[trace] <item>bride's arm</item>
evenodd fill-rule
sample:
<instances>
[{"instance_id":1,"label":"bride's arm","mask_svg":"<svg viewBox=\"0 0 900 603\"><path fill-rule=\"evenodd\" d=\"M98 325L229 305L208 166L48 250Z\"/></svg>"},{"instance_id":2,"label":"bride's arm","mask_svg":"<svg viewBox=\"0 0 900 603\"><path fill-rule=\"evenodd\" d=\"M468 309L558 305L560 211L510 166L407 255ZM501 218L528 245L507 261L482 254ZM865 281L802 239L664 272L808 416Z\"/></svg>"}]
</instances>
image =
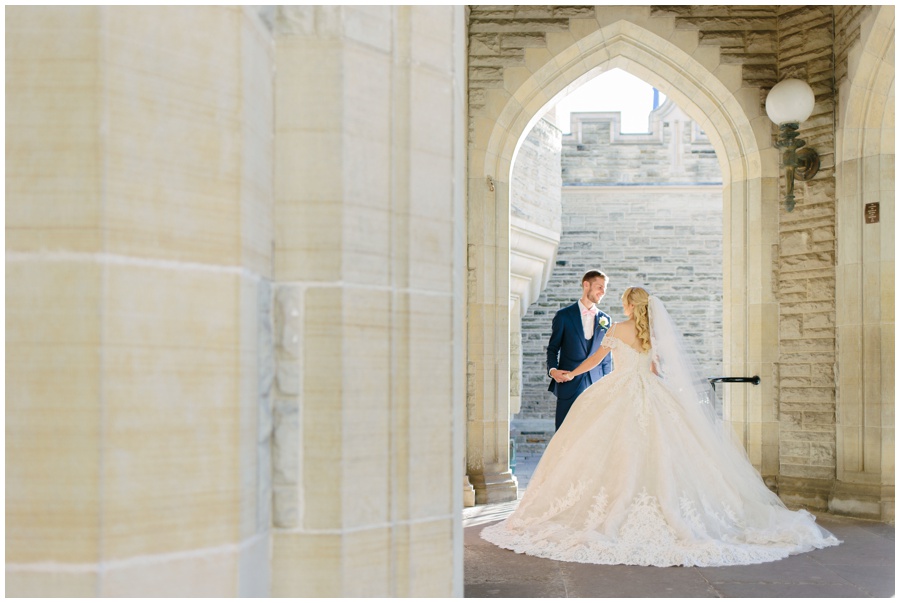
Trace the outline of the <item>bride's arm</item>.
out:
<instances>
[{"instance_id":1,"label":"bride's arm","mask_svg":"<svg viewBox=\"0 0 900 603\"><path fill-rule=\"evenodd\" d=\"M609 354L610 348L606 347L601 344L600 348L593 354L587 358L575 369L568 373L567 375L570 379L589 371L595 367Z\"/></svg>"}]
</instances>

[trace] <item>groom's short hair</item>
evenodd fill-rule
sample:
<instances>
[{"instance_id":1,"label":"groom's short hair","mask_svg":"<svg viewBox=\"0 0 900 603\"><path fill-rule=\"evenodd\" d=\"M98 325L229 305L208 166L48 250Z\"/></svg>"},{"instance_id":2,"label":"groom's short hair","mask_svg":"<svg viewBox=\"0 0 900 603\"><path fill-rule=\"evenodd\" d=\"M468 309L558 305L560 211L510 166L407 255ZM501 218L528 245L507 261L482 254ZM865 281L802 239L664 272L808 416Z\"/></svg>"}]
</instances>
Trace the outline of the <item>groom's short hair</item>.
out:
<instances>
[{"instance_id":1,"label":"groom's short hair","mask_svg":"<svg viewBox=\"0 0 900 603\"><path fill-rule=\"evenodd\" d=\"M599 271L595 270L590 270L584 274L581 283L592 281L597 278L602 278L606 281L608 281L607 275Z\"/></svg>"}]
</instances>

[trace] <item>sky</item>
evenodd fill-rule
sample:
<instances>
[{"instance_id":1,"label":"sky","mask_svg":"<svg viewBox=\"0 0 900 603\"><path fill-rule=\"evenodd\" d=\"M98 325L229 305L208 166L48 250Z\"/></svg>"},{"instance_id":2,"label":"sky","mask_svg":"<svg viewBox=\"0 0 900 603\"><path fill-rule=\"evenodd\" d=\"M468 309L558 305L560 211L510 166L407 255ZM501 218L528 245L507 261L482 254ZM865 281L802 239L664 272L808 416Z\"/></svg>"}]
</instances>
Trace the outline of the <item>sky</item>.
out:
<instances>
[{"instance_id":1,"label":"sky","mask_svg":"<svg viewBox=\"0 0 900 603\"><path fill-rule=\"evenodd\" d=\"M651 85L626 72L616 68L606 72L583 85L557 104L557 124L564 134L570 132L570 113L592 111L622 111L622 132L648 132L648 115L653 107L653 89ZM665 102L665 96L659 92L659 104Z\"/></svg>"}]
</instances>

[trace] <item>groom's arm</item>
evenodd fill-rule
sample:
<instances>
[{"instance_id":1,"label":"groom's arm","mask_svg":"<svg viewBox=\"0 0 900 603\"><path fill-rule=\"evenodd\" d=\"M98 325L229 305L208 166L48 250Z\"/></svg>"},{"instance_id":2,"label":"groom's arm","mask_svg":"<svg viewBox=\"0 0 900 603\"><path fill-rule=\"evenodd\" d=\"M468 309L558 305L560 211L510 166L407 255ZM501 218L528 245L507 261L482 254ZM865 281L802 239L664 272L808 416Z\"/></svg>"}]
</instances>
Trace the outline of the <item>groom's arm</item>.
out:
<instances>
[{"instance_id":1,"label":"groom's arm","mask_svg":"<svg viewBox=\"0 0 900 603\"><path fill-rule=\"evenodd\" d=\"M547 367L548 375L551 370L558 368L559 352L561 345L563 333L563 324L562 311L558 311L555 315L552 322L552 327L550 339L547 348Z\"/></svg>"},{"instance_id":2,"label":"groom's arm","mask_svg":"<svg viewBox=\"0 0 900 603\"><path fill-rule=\"evenodd\" d=\"M608 354L600 364L602 371L602 375L606 376L604 375L611 373L613 369L612 364L612 354Z\"/></svg>"}]
</instances>

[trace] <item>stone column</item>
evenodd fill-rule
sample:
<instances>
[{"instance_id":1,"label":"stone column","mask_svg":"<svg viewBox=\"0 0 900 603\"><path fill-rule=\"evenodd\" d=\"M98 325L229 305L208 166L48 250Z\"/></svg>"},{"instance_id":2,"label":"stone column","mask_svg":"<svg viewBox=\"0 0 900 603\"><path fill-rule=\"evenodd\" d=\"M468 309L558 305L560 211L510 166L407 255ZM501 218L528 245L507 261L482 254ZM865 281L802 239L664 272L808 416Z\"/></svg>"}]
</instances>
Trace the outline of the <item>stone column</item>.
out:
<instances>
[{"instance_id":1,"label":"stone column","mask_svg":"<svg viewBox=\"0 0 900 603\"><path fill-rule=\"evenodd\" d=\"M6 594L12 596L268 596L269 529L267 391L268 280L271 276L272 37L253 8L227 7L18 7L7 9L7 344L8 358L7 405Z\"/></svg>"},{"instance_id":2,"label":"stone column","mask_svg":"<svg viewBox=\"0 0 900 603\"><path fill-rule=\"evenodd\" d=\"M468 253L467 416L467 474L475 489L477 504L483 504L516 500L518 483L509 470L509 256L508 250L509 215L507 202L497 203L498 199L508 199L508 183L492 179L488 181L470 176L468 190Z\"/></svg>"},{"instance_id":3,"label":"stone column","mask_svg":"<svg viewBox=\"0 0 900 603\"><path fill-rule=\"evenodd\" d=\"M506 163L496 172L501 176L509 174L514 184L514 191L491 175L490 183L480 178L470 178L470 265L469 299L480 303L490 299L502 324L489 323L494 331L482 329L483 323L470 317L470 335L483 344L494 334L508 341L509 349L493 351L485 345L469 347L470 368L501 359L508 374L495 376L506 384L506 389L491 389L485 380L476 390L470 374L469 410L471 419L480 415L481 420L489 419L490 429L485 430L481 421L470 422L469 454L476 458L469 462L470 476L478 492L480 482L484 485L478 501L512 500L518 491L508 468L510 415L519 412L522 386L521 319L527 309L537 298L549 280L559 241L561 201L561 181L560 162L561 132L551 121L541 119L523 142L511 174ZM503 301L506 311L501 315L500 298L488 298L484 294L499 295L505 290L509 297ZM480 466L495 467L493 475L476 478L483 470ZM479 315L485 309L481 304L474 314ZM497 284L480 282L495 279Z\"/></svg>"},{"instance_id":4,"label":"stone column","mask_svg":"<svg viewBox=\"0 0 900 603\"><path fill-rule=\"evenodd\" d=\"M449 596L462 594L462 533L459 523L462 506L462 450L464 279L463 213L464 77L458 57L465 56L463 7L389 7L283 7L277 12L275 274L277 362L274 461L273 596Z\"/></svg>"},{"instance_id":5,"label":"stone column","mask_svg":"<svg viewBox=\"0 0 900 603\"><path fill-rule=\"evenodd\" d=\"M509 378L510 386L509 392L510 400L510 416L519 413L521 406L522 368L521 297L513 295L510 300L509 322L510 326L510 374Z\"/></svg>"},{"instance_id":6,"label":"stone column","mask_svg":"<svg viewBox=\"0 0 900 603\"><path fill-rule=\"evenodd\" d=\"M895 519L894 370L895 245L894 62L894 6L873 7L860 25L860 42L850 48L851 66L847 78L839 83L838 122L844 127L838 132L836 186L840 194L836 219L837 250L835 327L836 333L837 373L836 410L837 430L836 445L837 479L829 501L830 511L886 521ZM842 47L855 33L847 22L848 14L837 14L835 34ZM869 204L878 204L878 219L866 209Z\"/></svg>"},{"instance_id":7,"label":"stone column","mask_svg":"<svg viewBox=\"0 0 900 603\"><path fill-rule=\"evenodd\" d=\"M769 486L774 489L777 483L779 430L775 400L775 362L778 356L778 330L777 305L773 293L773 272L765 267L772 266L773 244L777 239L778 217L777 155L767 150L762 152L763 177L746 180L737 179L724 184L723 278L725 302L723 306L723 373L727 376L761 376L759 386L745 385L719 386L724 393L724 420L736 434L747 451L749 458ZM753 127L769 128L767 124L758 121ZM735 227L747 223L757 225L753 228Z\"/></svg>"}]
</instances>

